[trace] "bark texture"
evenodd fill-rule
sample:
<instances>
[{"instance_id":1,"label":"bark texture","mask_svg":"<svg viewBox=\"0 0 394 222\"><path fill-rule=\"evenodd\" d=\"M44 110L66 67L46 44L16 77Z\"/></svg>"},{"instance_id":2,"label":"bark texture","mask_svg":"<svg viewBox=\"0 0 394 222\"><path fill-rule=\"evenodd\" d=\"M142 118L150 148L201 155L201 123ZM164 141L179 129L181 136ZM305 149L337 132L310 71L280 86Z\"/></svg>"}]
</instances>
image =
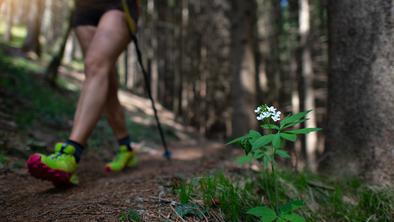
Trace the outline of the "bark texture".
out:
<instances>
[{"instance_id":1,"label":"bark texture","mask_svg":"<svg viewBox=\"0 0 394 222\"><path fill-rule=\"evenodd\" d=\"M328 120L326 149L328 158L325 159L324 169L343 175L360 175L376 183L389 184L394 182L394 117L393 113L394 107L394 32L394 20L393 15L394 11L394 1L380 0L366 0L362 1L352 0L341 1L331 0L329 6L330 59Z\"/></svg>"},{"instance_id":2,"label":"bark texture","mask_svg":"<svg viewBox=\"0 0 394 222\"><path fill-rule=\"evenodd\" d=\"M232 69L232 109L232 136L239 136L244 134L257 125L253 111L256 105L256 101L255 70L254 52L253 48L255 28L254 22L256 14L256 1L240 1L234 0L232 3L233 14L232 21L232 49L231 53Z\"/></svg>"}]
</instances>

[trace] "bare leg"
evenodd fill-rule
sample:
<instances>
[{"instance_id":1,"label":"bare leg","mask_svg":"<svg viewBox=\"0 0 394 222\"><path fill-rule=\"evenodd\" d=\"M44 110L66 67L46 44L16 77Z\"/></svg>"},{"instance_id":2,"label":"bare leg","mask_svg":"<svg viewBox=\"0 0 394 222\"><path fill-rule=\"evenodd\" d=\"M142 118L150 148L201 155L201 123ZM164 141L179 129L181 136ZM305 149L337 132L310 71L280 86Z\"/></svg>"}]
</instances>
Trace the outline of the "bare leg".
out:
<instances>
[{"instance_id":1,"label":"bare leg","mask_svg":"<svg viewBox=\"0 0 394 222\"><path fill-rule=\"evenodd\" d=\"M116 78L110 76L114 76L113 68L119 55L131 39L129 33L123 12L114 10L104 14L97 28L93 38L89 46L85 56L85 65L86 79L84 83L79 101L73 129L69 139L85 145L88 138L105 108L108 100L107 113L110 114L108 119L115 132L119 137L127 135L124 118L124 114L117 98L108 99L112 95L118 94L115 89L109 86L116 86ZM115 81L115 84L110 80L112 77Z\"/></svg>"},{"instance_id":2,"label":"bare leg","mask_svg":"<svg viewBox=\"0 0 394 222\"><path fill-rule=\"evenodd\" d=\"M96 32L96 27L92 26L80 26L75 29L75 31L76 35L81 47L84 58L85 58L90 45ZM80 120L81 108L81 104L83 104L84 94L87 91L82 90L77 104L77 108L74 117L74 123L79 122Z\"/></svg>"},{"instance_id":3,"label":"bare leg","mask_svg":"<svg viewBox=\"0 0 394 222\"><path fill-rule=\"evenodd\" d=\"M118 92L118 82L116 78L116 70L114 66L109 75L109 89L104 109L104 113L117 139L125 138L128 134L124 112L123 108L120 103L118 97L117 90ZM90 47L91 43L96 32L96 27L92 26L81 26L77 28L76 27L75 31L81 46L84 56L85 56ZM80 121L81 105L79 104L83 103L82 99L85 97L81 94L75 115L74 122ZM93 48L89 50L94 50Z\"/></svg>"},{"instance_id":4,"label":"bare leg","mask_svg":"<svg viewBox=\"0 0 394 222\"><path fill-rule=\"evenodd\" d=\"M116 70L114 67L110 76L110 81L109 85L110 85L104 111L108 121L117 139L121 139L125 137L129 134L127 130L125 115L124 110L119 101L118 94L118 81L116 77Z\"/></svg>"}]
</instances>

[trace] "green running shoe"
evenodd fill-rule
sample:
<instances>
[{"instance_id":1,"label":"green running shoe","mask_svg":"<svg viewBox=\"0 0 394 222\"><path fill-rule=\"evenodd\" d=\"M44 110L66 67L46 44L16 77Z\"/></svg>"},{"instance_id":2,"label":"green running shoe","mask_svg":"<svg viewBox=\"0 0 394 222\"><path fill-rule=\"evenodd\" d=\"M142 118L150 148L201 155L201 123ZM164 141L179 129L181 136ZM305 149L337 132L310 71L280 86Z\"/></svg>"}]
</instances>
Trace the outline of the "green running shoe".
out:
<instances>
[{"instance_id":1,"label":"green running shoe","mask_svg":"<svg viewBox=\"0 0 394 222\"><path fill-rule=\"evenodd\" d=\"M47 180L52 182L56 187L65 187L78 184L78 178L76 172L78 165L76 160L74 156L75 150L74 146L66 143L57 143L55 147L55 152L49 156L37 153L31 155L27 161L27 166L29 171L31 175L39 179Z\"/></svg>"},{"instance_id":2,"label":"green running shoe","mask_svg":"<svg viewBox=\"0 0 394 222\"><path fill-rule=\"evenodd\" d=\"M121 145L113 160L105 165L105 171L108 172L117 172L121 171L127 167L133 167L137 165L138 164L138 160L136 154L132 151L128 150L126 145Z\"/></svg>"}]
</instances>

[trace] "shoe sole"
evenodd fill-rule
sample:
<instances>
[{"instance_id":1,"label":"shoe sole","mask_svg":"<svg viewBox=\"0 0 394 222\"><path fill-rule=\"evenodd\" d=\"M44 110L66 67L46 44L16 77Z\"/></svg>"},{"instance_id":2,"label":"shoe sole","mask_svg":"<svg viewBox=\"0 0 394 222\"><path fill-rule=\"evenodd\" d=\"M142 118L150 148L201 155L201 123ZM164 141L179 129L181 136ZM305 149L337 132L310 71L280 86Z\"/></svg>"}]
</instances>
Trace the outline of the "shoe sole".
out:
<instances>
[{"instance_id":1,"label":"shoe sole","mask_svg":"<svg viewBox=\"0 0 394 222\"><path fill-rule=\"evenodd\" d=\"M43 180L51 181L56 187L68 187L73 185L70 181L72 174L59 170L49 168L48 166L41 161L41 156L38 154L32 154L27 161L27 166L30 174L34 177Z\"/></svg>"}]
</instances>

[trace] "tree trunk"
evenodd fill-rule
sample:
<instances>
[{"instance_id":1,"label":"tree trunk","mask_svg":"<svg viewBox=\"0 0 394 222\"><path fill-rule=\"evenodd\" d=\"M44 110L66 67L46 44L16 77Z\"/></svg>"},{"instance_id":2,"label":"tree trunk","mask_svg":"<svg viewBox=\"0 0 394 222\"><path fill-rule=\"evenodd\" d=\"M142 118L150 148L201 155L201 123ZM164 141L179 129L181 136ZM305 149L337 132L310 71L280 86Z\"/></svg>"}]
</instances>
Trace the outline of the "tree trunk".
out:
<instances>
[{"instance_id":1,"label":"tree trunk","mask_svg":"<svg viewBox=\"0 0 394 222\"><path fill-rule=\"evenodd\" d=\"M75 58L75 53L76 43L74 35L70 34L67 40L67 41L65 49L64 59L64 63L69 64L73 63L72 62Z\"/></svg>"},{"instance_id":2,"label":"tree trunk","mask_svg":"<svg viewBox=\"0 0 394 222\"><path fill-rule=\"evenodd\" d=\"M300 110L303 111L315 109L315 100L313 84L313 71L311 51L310 32L310 27L311 23L310 18L310 5L309 0L299 0L299 22L300 44L300 56L299 65L300 69L299 82ZM305 150L307 165L310 170L314 171L317 169L316 160L317 141L317 137L316 133L311 133L306 135L303 139L303 150ZM310 119L304 124L301 125L310 128L316 128L316 121L315 114L313 111L309 116Z\"/></svg>"},{"instance_id":3,"label":"tree trunk","mask_svg":"<svg viewBox=\"0 0 394 222\"><path fill-rule=\"evenodd\" d=\"M288 6L289 10L288 20L295 22L294 26L290 29L288 34L290 39L292 40L292 47L289 47L289 62L288 60L289 66L289 73L290 77L288 81L292 83L290 88L291 92L290 98L291 96L291 113L298 113L300 108L299 103L299 94L298 87L297 76L299 72L299 67L300 63L298 59L299 51L299 7L298 1L290 1Z\"/></svg>"},{"instance_id":4,"label":"tree trunk","mask_svg":"<svg viewBox=\"0 0 394 222\"><path fill-rule=\"evenodd\" d=\"M258 48L261 54L257 54L257 58L262 58L258 61L259 65L259 75L257 79L260 83L260 87L265 97L261 99L262 95L258 95L258 100L262 100L266 103L271 104L277 103L279 99L280 77L279 43L280 25L280 19L281 15L279 1L275 0L258 0L259 6L259 11L257 31L259 37Z\"/></svg>"},{"instance_id":5,"label":"tree trunk","mask_svg":"<svg viewBox=\"0 0 394 222\"><path fill-rule=\"evenodd\" d=\"M330 0L329 5L329 25L330 43L329 47L330 53L328 122L326 147L327 155L323 168L332 172L348 176L360 175L376 183L385 184L394 184L394 172L393 168L394 158L394 117L392 113L394 109L394 77L393 73L394 59L394 31L393 14L394 2L385 0L366 0L362 1L350 0L344 1Z\"/></svg>"},{"instance_id":6,"label":"tree trunk","mask_svg":"<svg viewBox=\"0 0 394 222\"><path fill-rule=\"evenodd\" d=\"M66 46L68 38L69 38L71 30L72 30L72 13L71 13L65 32L60 44L59 49L56 53L52 58L45 72L46 78L52 85L56 85L56 81L58 74L58 70L60 66L63 59Z\"/></svg>"},{"instance_id":7,"label":"tree trunk","mask_svg":"<svg viewBox=\"0 0 394 222\"><path fill-rule=\"evenodd\" d=\"M186 55L185 52L186 36L188 23L189 15L189 0L182 0L181 6L181 10L180 39L180 52L179 63L180 67L178 87L177 89L176 110L178 115L181 116L183 115L184 87L184 83L185 79L184 76L186 71L184 65L185 61L184 59Z\"/></svg>"},{"instance_id":8,"label":"tree trunk","mask_svg":"<svg viewBox=\"0 0 394 222\"><path fill-rule=\"evenodd\" d=\"M38 58L41 54L41 48L39 39L41 30L41 24L44 10L45 2L44 0L34 0L31 4L32 10L30 11L31 15L30 20L28 26L28 31L24 43L22 47L22 50L28 53L34 53Z\"/></svg>"},{"instance_id":9,"label":"tree trunk","mask_svg":"<svg viewBox=\"0 0 394 222\"><path fill-rule=\"evenodd\" d=\"M12 39L12 35L13 19L13 15L15 11L14 9L15 5L13 0L8 0L4 3L6 3L6 24L5 31L3 36L3 40L6 42L10 42Z\"/></svg>"},{"instance_id":10,"label":"tree trunk","mask_svg":"<svg viewBox=\"0 0 394 222\"><path fill-rule=\"evenodd\" d=\"M232 0L232 16L231 20L232 24L232 41L231 45L232 77L232 136L238 136L244 134L249 130L255 128L256 124L256 120L253 110L257 104L256 104L255 73L255 66L253 45L255 29L256 5L256 1L246 1Z\"/></svg>"},{"instance_id":11,"label":"tree trunk","mask_svg":"<svg viewBox=\"0 0 394 222\"><path fill-rule=\"evenodd\" d=\"M148 14L149 14L151 18L150 25L150 33L151 47L149 53L148 51L149 56L150 72L151 89L152 97L156 100L158 100L159 88L159 74L158 53L158 43L159 45L157 34L157 26L158 16L157 9L158 11L157 5L157 1L153 0L149 0L148 3Z\"/></svg>"}]
</instances>

